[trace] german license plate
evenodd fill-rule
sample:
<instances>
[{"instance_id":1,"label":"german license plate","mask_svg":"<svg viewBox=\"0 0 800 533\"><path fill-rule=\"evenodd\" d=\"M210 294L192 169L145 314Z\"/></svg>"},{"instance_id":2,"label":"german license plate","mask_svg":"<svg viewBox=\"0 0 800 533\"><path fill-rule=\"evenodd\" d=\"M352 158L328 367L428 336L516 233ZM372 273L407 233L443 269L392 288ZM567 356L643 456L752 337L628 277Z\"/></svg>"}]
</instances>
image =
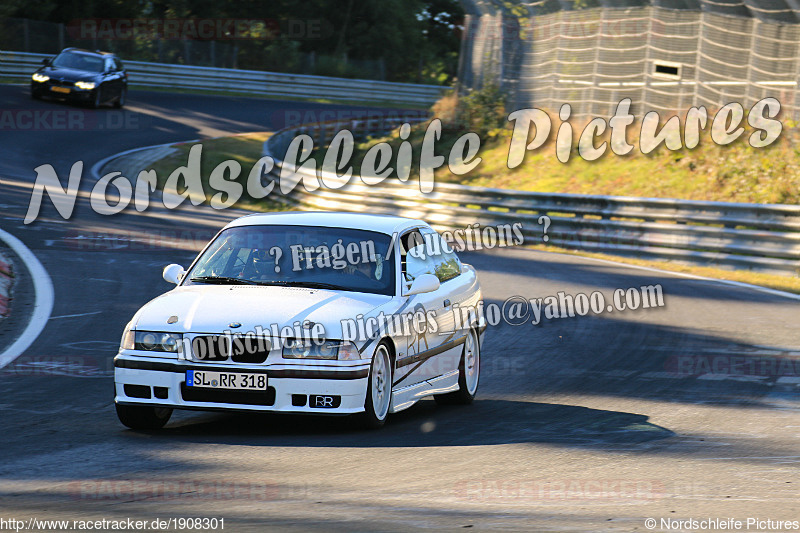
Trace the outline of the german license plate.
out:
<instances>
[{"instance_id":1,"label":"german license plate","mask_svg":"<svg viewBox=\"0 0 800 533\"><path fill-rule=\"evenodd\" d=\"M186 370L186 386L191 387L242 390L256 390L265 391L267 388L267 374L232 372L225 372L198 370Z\"/></svg>"},{"instance_id":2,"label":"german license plate","mask_svg":"<svg viewBox=\"0 0 800 533\"><path fill-rule=\"evenodd\" d=\"M66 94L70 93L71 89L69 88L54 86L52 86L50 91Z\"/></svg>"}]
</instances>

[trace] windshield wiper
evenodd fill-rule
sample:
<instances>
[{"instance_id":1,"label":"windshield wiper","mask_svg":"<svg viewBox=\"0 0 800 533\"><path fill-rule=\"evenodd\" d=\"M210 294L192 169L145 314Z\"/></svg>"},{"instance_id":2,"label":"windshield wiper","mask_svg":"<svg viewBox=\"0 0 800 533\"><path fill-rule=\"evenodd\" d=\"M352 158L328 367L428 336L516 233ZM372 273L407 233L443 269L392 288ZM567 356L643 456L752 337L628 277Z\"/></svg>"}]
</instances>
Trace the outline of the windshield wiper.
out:
<instances>
[{"instance_id":1,"label":"windshield wiper","mask_svg":"<svg viewBox=\"0 0 800 533\"><path fill-rule=\"evenodd\" d=\"M223 284L250 285L258 285L259 283L251 280L239 278L220 276L197 276L189 279L193 282L216 284L214 283Z\"/></svg>"},{"instance_id":2,"label":"windshield wiper","mask_svg":"<svg viewBox=\"0 0 800 533\"><path fill-rule=\"evenodd\" d=\"M270 281L256 282L260 285L290 286L299 287L315 288L335 290L356 291L352 288L328 283L309 281L281 281L277 280L275 281Z\"/></svg>"}]
</instances>

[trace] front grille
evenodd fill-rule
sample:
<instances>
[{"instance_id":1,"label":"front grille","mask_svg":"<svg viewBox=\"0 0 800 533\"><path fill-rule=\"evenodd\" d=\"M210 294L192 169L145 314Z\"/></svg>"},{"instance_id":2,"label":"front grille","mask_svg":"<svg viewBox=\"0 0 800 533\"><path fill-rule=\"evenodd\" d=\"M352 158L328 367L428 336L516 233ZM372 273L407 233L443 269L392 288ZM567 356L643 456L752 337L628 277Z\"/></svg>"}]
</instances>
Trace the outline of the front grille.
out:
<instances>
[{"instance_id":1,"label":"front grille","mask_svg":"<svg viewBox=\"0 0 800 533\"><path fill-rule=\"evenodd\" d=\"M245 349L238 353L234 353L232 356L232 360L237 363L260 364L265 362L269 354L269 350L263 350L249 351Z\"/></svg>"},{"instance_id":2,"label":"front grille","mask_svg":"<svg viewBox=\"0 0 800 533\"><path fill-rule=\"evenodd\" d=\"M75 82L63 80L59 80L53 79L51 78L50 82L52 86L53 85L66 87L70 87L74 86Z\"/></svg>"},{"instance_id":3,"label":"front grille","mask_svg":"<svg viewBox=\"0 0 800 533\"><path fill-rule=\"evenodd\" d=\"M239 404L270 406L275 404L276 391L274 387L268 386L267 391L258 391L215 389L211 389L192 387L187 387L184 381L181 384L181 394L184 401L198 402Z\"/></svg>"},{"instance_id":4,"label":"front grille","mask_svg":"<svg viewBox=\"0 0 800 533\"><path fill-rule=\"evenodd\" d=\"M214 336L197 336L192 341L192 351L195 360L204 361L226 361L230 352L230 343L227 336Z\"/></svg>"},{"instance_id":5,"label":"front grille","mask_svg":"<svg viewBox=\"0 0 800 533\"><path fill-rule=\"evenodd\" d=\"M265 362L271 349L271 343L262 339L237 339L231 348L231 340L228 336L220 335L196 336L192 341L193 359L199 361L227 361L230 356L232 362L250 364L260 364Z\"/></svg>"}]
</instances>

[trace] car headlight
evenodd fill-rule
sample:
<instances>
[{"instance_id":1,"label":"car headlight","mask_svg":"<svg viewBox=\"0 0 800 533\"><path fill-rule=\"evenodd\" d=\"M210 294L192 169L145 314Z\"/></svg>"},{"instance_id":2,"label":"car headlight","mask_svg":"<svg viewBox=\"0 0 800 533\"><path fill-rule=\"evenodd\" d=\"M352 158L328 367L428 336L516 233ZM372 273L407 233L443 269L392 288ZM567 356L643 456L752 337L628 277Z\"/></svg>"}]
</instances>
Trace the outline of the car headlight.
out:
<instances>
[{"instance_id":1,"label":"car headlight","mask_svg":"<svg viewBox=\"0 0 800 533\"><path fill-rule=\"evenodd\" d=\"M330 360L357 360L361 358L357 348L352 342L332 341L325 341L321 343L310 342L302 340L289 339L285 342L282 352L282 357L290 359L307 359Z\"/></svg>"},{"instance_id":2,"label":"car headlight","mask_svg":"<svg viewBox=\"0 0 800 533\"><path fill-rule=\"evenodd\" d=\"M50 79L47 75L39 73L34 73L32 76L32 80L36 82L40 82L40 83L48 81Z\"/></svg>"},{"instance_id":3,"label":"car headlight","mask_svg":"<svg viewBox=\"0 0 800 533\"><path fill-rule=\"evenodd\" d=\"M91 90L95 88L96 84L92 82L79 81L75 83L75 87L79 89L86 90Z\"/></svg>"},{"instance_id":4,"label":"car headlight","mask_svg":"<svg viewBox=\"0 0 800 533\"><path fill-rule=\"evenodd\" d=\"M120 349L128 350L132 350L134 347L134 333L130 328L131 324L129 322L125 327L120 344Z\"/></svg>"},{"instance_id":5,"label":"car headlight","mask_svg":"<svg viewBox=\"0 0 800 533\"><path fill-rule=\"evenodd\" d=\"M176 353L180 351L182 340L182 334L160 332L140 331L134 331L132 336L133 338L133 349L138 350Z\"/></svg>"}]
</instances>

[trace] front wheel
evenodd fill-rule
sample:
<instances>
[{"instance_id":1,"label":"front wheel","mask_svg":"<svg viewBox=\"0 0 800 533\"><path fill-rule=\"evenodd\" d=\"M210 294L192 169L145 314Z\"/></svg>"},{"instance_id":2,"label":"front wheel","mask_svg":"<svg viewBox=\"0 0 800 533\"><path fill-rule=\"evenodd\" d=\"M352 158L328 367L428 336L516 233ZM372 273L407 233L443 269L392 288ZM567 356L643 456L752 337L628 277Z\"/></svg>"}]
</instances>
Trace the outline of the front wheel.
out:
<instances>
[{"instance_id":1,"label":"front wheel","mask_svg":"<svg viewBox=\"0 0 800 533\"><path fill-rule=\"evenodd\" d=\"M97 109L101 106L102 102L101 97L101 88L99 85L94 92L94 97L91 103L91 107L95 109Z\"/></svg>"},{"instance_id":2,"label":"front wheel","mask_svg":"<svg viewBox=\"0 0 800 533\"><path fill-rule=\"evenodd\" d=\"M163 428L171 417L172 412L172 408L159 407L142 405L138 406L115 404L118 417L121 423L132 429L141 430L153 430Z\"/></svg>"},{"instance_id":3,"label":"front wheel","mask_svg":"<svg viewBox=\"0 0 800 533\"><path fill-rule=\"evenodd\" d=\"M473 401L477 392L480 372L480 345L478 335L475 330L470 330L466 337L461 359L459 365L459 377L458 381L459 389L450 393L433 396L437 403L442 404L471 404Z\"/></svg>"},{"instance_id":4,"label":"front wheel","mask_svg":"<svg viewBox=\"0 0 800 533\"><path fill-rule=\"evenodd\" d=\"M114 107L118 109L123 107L125 104L127 92L127 88L123 88L119 96L115 102L114 103Z\"/></svg>"},{"instance_id":5,"label":"front wheel","mask_svg":"<svg viewBox=\"0 0 800 533\"><path fill-rule=\"evenodd\" d=\"M377 429L384 425L391 405L393 372L392 371L392 361L388 344L384 341L379 344L373 357L369 375L365 401L365 410L362 414L362 421L364 426L370 429Z\"/></svg>"}]
</instances>

